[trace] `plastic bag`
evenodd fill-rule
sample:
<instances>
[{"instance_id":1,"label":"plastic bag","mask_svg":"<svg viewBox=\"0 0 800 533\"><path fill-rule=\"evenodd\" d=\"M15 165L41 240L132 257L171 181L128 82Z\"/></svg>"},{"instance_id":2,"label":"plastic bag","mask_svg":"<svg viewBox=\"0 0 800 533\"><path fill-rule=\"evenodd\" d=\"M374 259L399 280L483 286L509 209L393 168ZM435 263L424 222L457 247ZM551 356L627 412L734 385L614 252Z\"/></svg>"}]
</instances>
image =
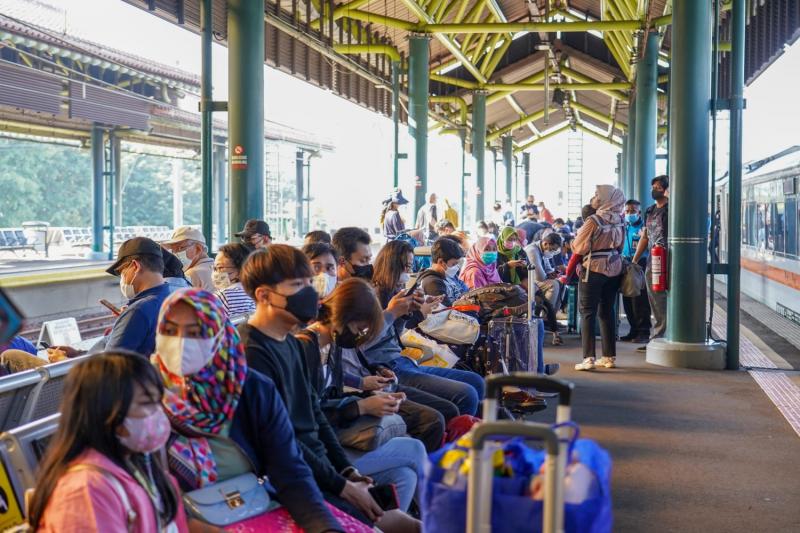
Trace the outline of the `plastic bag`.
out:
<instances>
[{"instance_id":1,"label":"plastic bag","mask_svg":"<svg viewBox=\"0 0 800 533\"><path fill-rule=\"evenodd\" d=\"M418 325L419 329L427 335L444 343L450 344L471 345L475 343L480 333L480 325L477 319L455 310L444 310L444 311L432 313Z\"/></svg>"},{"instance_id":2,"label":"plastic bag","mask_svg":"<svg viewBox=\"0 0 800 533\"><path fill-rule=\"evenodd\" d=\"M625 267L620 289L624 297L634 298L640 295L643 289L645 291L645 276L641 266L635 263L627 263Z\"/></svg>"}]
</instances>

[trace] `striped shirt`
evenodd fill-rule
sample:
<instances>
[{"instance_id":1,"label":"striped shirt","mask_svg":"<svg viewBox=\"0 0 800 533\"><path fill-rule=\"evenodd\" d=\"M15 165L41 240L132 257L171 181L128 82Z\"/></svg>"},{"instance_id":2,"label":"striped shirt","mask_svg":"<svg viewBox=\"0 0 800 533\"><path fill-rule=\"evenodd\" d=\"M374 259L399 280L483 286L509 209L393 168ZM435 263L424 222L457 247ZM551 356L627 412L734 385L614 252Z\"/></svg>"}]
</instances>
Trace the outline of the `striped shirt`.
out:
<instances>
[{"instance_id":1,"label":"striped shirt","mask_svg":"<svg viewBox=\"0 0 800 533\"><path fill-rule=\"evenodd\" d=\"M252 314L255 310L255 302L244 290L241 283L236 283L222 290L216 292L231 319L246 315Z\"/></svg>"}]
</instances>

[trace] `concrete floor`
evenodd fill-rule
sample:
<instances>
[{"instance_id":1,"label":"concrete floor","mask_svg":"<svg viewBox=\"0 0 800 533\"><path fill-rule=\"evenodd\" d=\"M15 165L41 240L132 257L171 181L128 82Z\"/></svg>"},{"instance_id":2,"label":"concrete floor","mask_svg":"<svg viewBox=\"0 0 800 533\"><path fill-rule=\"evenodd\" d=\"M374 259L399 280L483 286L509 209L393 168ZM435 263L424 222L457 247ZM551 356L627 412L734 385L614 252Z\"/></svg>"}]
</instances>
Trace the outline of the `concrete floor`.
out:
<instances>
[{"instance_id":1,"label":"concrete floor","mask_svg":"<svg viewBox=\"0 0 800 533\"><path fill-rule=\"evenodd\" d=\"M748 373L695 371L663 368L644 363L644 354L635 351L636 344L618 343L618 369L577 372L572 365L580 360L580 338L565 334L565 346L545 348L546 362L560 362L562 367L558 377L575 383L573 417L581 426L583 436L596 440L609 450L614 461L612 488L615 518L614 532L800 532L800 439ZM549 409L535 419L551 418L553 409Z\"/></svg>"}]
</instances>

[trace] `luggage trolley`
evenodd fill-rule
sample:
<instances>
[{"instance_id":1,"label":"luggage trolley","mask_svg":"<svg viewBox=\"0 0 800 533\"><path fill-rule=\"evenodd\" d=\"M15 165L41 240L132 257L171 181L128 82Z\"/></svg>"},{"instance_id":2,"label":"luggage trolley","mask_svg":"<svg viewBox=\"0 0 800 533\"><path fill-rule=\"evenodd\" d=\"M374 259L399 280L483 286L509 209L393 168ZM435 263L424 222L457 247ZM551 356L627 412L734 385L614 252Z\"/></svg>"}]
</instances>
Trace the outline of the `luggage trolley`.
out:
<instances>
[{"instance_id":1,"label":"luggage trolley","mask_svg":"<svg viewBox=\"0 0 800 533\"><path fill-rule=\"evenodd\" d=\"M545 493L543 519L543 533L562 533L564 529L564 477L568 453L566 427L552 429L550 425L526 422L496 421L498 401L502 394L503 387L510 386L535 388L540 391L558 394L559 400L556 415L557 425L571 421L571 398L574 384L531 373L512 373L507 375L492 375L486 379L486 394L483 405L484 422L480 423L474 430L469 454L471 466L468 479L467 514L467 533L491 533L491 509L493 476L492 461L484 444L493 436L519 436L539 440L545 444L546 454L544 487Z\"/></svg>"}]
</instances>

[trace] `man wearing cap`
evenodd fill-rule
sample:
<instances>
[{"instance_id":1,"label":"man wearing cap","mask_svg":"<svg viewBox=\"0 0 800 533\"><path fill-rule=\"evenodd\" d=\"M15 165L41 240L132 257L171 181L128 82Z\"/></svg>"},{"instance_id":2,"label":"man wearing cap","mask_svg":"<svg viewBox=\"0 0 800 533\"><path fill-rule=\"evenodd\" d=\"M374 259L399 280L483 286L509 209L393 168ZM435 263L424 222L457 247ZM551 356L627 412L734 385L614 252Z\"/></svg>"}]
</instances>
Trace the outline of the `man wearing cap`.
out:
<instances>
[{"instance_id":1,"label":"man wearing cap","mask_svg":"<svg viewBox=\"0 0 800 533\"><path fill-rule=\"evenodd\" d=\"M214 260L208 256L208 250L204 236L200 230L187 226L182 226L175 230L170 240L163 243L182 263L184 272L193 287L212 291L216 290L213 283L213 266Z\"/></svg>"},{"instance_id":2,"label":"man wearing cap","mask_svg":"<svg viewBox=\"0 0 800 533\"><path fill-rule=\"evenodd\" d=\"M254 250L267 247L271 242L271 234L269 226L265 221L257 219L251 219L246 222L242 231L234 234L235 236L240 237L242 244Z\"/></svg>"},{"instance_id":3,"label":"man wearing cap","mask_svg":"<svg viewBox=\"0 0 800 533\"><path fill-rule=\"evenodd\" d=\"M118 251L117 260L107 271L111 275L118 276L122 293L128 301L125 309L116 320L105 344L105 349L127 349L149 357L155 350L156 325L160 309L163 302L171 292L171 288L163 280L164 265L161 247L153 240L143 237L135 237L124 242Z\"/></svg>"}]
</instances>

